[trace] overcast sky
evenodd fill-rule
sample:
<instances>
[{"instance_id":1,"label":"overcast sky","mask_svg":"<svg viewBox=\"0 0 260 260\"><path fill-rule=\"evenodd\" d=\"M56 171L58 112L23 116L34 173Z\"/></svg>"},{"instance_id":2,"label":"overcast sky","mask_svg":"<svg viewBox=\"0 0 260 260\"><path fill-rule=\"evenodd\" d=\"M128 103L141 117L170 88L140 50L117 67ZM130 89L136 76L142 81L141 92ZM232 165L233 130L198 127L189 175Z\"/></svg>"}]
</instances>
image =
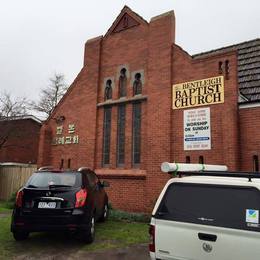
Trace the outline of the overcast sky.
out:
<instances>
[{"instance_id":1,"label":"overcast sky","mask_svg":"<svg viewBox=\"0 0 260 260\"><path fill-rule=\"evenodd\" d=\"M14 96L25 96L31 99L38 99L40 89L48 85L48 80L55 72L64 74L68 85L72 82L82 67L84 44L86 40L100 35L104 35L120 12L125 4L148 21L154 16L173 9L176 17L176 43L191 54L202 52L253 39L260 38L260 0L254 0L241 1L235 0L127 0L123 1L119 0L102 1L96 0L0 0L0 91L6 90Z\"/></svg>"}]
</instances>

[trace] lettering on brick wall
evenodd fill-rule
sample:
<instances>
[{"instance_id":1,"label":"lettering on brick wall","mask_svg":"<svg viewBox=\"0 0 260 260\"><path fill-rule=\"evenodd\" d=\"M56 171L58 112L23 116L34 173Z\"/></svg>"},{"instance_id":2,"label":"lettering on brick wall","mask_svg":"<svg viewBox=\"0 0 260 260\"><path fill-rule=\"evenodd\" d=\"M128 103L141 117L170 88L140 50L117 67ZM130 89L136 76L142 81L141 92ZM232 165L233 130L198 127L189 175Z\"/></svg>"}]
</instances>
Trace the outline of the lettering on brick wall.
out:
<instances>
[{"instance_id":1,"label":"lettering on brick wall","mask_svg":"<svg viewBox=\"0 0 260 260\"><path fill-rule=\"evenodd\" d=\"M79 135L76 134L76 129L75 124L73 124L69 123L67 128L63 128L65 127L62 125L57 126L56 129L56 135L53 139L52 141L52 145L61 145L78 144L79 142Z\"/></svg>"},{"instance_id":2,"label":"lettering on brick wall","mask_svg":"<svg viewBox=\"0 0 260 260\"><path fill-rule=\"evenodd\" d=\"M179 109L213 104L224 103L224 76L217 76L219 77L214 77L200 80L182 83L173 85L172 90L173 97L172 104L172 109Z\"/></svg>"}]
</instances>

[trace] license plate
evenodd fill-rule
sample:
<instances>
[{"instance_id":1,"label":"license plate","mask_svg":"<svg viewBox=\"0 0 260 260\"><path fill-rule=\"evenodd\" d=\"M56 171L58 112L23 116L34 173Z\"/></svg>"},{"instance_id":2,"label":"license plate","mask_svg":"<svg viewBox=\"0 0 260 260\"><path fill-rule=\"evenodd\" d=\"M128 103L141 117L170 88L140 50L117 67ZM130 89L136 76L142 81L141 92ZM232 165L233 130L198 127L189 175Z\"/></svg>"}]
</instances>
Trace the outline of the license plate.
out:
<instances>
[{"instance_id":1,"label":"license plate","mask_svg":"<svg viewBox=\"0 0 260 260\"><path fill-rule=\"evenodd\" d=\"M56 202L39 202L38 207L39 208L48 208L46 209L56 208Z\"/></svg>"}]
</instances>

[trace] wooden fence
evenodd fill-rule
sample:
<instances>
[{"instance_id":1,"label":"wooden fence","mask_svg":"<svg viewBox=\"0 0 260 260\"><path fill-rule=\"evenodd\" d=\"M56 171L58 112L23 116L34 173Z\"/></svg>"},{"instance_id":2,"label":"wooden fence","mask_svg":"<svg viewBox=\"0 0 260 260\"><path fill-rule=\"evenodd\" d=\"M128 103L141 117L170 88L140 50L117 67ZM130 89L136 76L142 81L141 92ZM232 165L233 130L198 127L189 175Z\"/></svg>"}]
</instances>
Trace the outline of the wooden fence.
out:
<instances>
[{"instance_id":1,"label":"wooden fence","mask_svg":"<svg viewBox=\"0 0 260 260\"><path fill-rule=\"evenodd\" d=\"M28 179L37 168L36 165L21 164L11 163L2 163L4 164L0 164L0 200L6 200L10 199L11 195L24 185Z\"/></svg>"}]
</instances>

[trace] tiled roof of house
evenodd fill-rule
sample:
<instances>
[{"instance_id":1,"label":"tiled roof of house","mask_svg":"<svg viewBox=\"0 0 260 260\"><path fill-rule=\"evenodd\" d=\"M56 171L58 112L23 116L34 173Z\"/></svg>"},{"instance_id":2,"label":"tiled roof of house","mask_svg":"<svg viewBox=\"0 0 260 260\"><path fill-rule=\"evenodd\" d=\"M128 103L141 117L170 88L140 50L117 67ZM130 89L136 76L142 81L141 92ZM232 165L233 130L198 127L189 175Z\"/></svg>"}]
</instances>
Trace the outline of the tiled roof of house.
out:
<instances>
[{"instance_id":1,"label":"tiled roof of house","mask_svg":"<svg viewBox=\"0 0 260 260\"><path fill-rule=\"evenodd\" d=\"M260 38L234 45L198 54L192 56L194 59L203 58L210 56L214 54L220 54L229 51L236 50L238 53L238 80L240 93L247 98L249 102L252 101L260 100Z\"/></svg>"}]
</instances>

